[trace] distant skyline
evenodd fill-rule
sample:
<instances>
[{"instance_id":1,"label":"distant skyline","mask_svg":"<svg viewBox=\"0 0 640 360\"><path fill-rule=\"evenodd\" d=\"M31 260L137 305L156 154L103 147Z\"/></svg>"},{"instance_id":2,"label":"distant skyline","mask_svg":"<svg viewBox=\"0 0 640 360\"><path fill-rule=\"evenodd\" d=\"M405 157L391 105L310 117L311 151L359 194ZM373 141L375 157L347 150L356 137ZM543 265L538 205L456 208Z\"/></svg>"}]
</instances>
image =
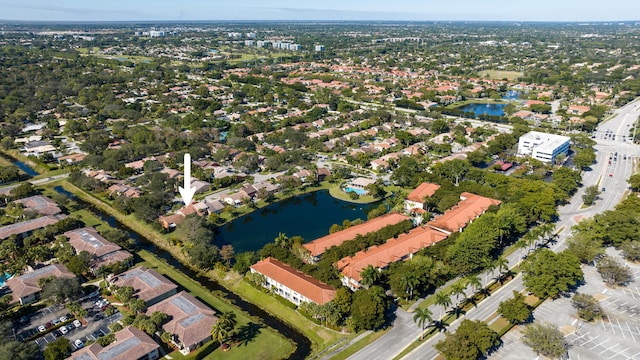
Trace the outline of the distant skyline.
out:
<instances>
[{"instance_id":1,"label":"distant skyline","mask_svg":"<svg viewBox=\"0 0 640 360\"><path fill-rule=\"evenodd\" d=\"M640 0L611 0L605 1L583 0L540 0L536 1L472 0L433 1L407 0L326 0L322 1L262 0L182 0L178 1L157 0L0 0L0 20L49 21L161 21L270 20L356 20L461 21L465 20L488 21L619 21L640 20Z\"/></svg>"}]
</instances>

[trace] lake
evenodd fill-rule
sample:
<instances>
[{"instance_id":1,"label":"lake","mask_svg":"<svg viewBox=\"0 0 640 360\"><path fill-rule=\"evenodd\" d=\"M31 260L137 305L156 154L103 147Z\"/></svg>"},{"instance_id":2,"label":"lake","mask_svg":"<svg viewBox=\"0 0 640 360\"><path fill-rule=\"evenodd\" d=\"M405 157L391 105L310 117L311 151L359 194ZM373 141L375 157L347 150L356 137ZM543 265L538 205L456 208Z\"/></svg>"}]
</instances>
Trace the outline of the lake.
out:
<instances>
[{"instance_id":1,"label":"lake","mask_svg":"<svg viewBox=\"0 0 640 360\"><path fill-rule=\"evenodd\" d=\"M330 226L334 224L341 224L345 219L354 220L358 218L366 220L368 211L379 205L379 203L367 204L354 204L335 199L331 196L327 190L324 190L298 196L272 204L235 220L219 228L220 232L216 233L215 242L218 246L229 244L233 245L235 252L254 251L258 250L268 243L273 242L281 231L289 237L298 235L303 237L307 242L328 234Z\"/></svg>"},{"instance_id":2,"label":"lake","mask_svg":"<svg viewBox=\"0 0 640 360\"><path fill-rule=\"evenodd\" d=\"M504 109L507 104L501 103L490 104L478 103L471 103L458 108L459 109L466 112L472 112L477 116L483 114L491 115L496 116L505 116Z\"/></svg>"}]
</instances>

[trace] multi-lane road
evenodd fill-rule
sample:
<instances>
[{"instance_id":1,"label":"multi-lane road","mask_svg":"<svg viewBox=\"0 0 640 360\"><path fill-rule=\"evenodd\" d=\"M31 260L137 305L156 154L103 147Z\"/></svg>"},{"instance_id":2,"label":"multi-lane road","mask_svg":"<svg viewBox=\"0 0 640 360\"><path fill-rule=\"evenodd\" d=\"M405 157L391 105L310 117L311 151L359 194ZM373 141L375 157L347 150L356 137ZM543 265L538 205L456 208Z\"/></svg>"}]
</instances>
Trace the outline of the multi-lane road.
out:
<instances>
[{"instance_id":1,"label":"multi-lane road","mask_svg":"<svg viewBox=\"0 0 640 360\"><path fill-rule=\"evenodd\" d=\"M628 188L627 180L633 172L640 156L640 146L633 144L629 136L631 130L640 115L640 101L636 101L615 111L615 116L598 127L595 138L596 161L590 169L583 174L583 187L576 192L569 203L559 208L559 218L556 224L556 229L559 233L558 240L551 248L556 251L564 248L564 241L570 233L570 228L581 219L611 209L621 200ZM413 321L412 314L398 308L392 330L348 359L357 360L392 359L415 340L420 334L420 330ZM485 320L495 312L500 302L510 297L513 290L523 290L522 278L518 276L502 289L468 312L464 318ZM445 335L437 333L403 359L433 359L439 354L433 346ZM585 188L592 185L598 185L600 189L605 189L592 206L584 208L582 198ZM514 266L521 260L520 252L516 251L508 257L510 267ZM433 306L429 308L437 317L441 312L441 308ZM455 331L462 318L449 326L448 331ZM488 277L481 275L482 280Z\"/></svg>"}]
</instances>

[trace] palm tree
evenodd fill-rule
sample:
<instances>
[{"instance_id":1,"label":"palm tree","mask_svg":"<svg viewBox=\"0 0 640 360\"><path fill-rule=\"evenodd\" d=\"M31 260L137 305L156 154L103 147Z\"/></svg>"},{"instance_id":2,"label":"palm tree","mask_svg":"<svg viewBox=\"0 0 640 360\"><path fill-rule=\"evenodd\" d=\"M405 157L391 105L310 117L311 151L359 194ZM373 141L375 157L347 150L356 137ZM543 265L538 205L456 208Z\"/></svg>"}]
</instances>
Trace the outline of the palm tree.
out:
<instances>
[{"instance_id":1,"label":"palm tree","mask_svg":"<svg viewBox=\"0 0 640 360\"><path fill-rule=\"evenodd\" d=\"M277 237L273 240L275 240L275 244L281 247L286 248L290 247L290 239L283 233L279 233Z\"/></svg>"},{"instance_id":2,"label":"palm tree","mask_svg":"<svg viewBox=\"0 0 640 360\"><path fill-rule=\"evenodd\" d=\"M451 303L450 294L444 292L444 291L440 291L435 294L436 298L435 300L435 304L438 305L442 306L443 310L440 317L442 319L444 316L444 312L446 311L447 307L451 305Z\"/></svg>"},{"instance_id":3,"label":"palm tree","mask_svg":"<svg viewBox=\"0 0 640 360\"><path fill-rule=\"evenodd\" d=\"M360 274L362 281L361 280L362 285L368 288L374 284L380 279L381 275L378 269L371 265L369 265L363 269Z\"/></svg>"},{"instance_id":4,"label":"palm tree","mask_svg":"<svg viewBox=\"0 0 640 360\"><path fill-rule=\"evenodd\" d=\"M432 313L428 308L420 308L418 307L415 312L413 319L415 323L417 323L419 327L421 327L422 331L421 336L421 340L424 336L424 332L427 327L433 322Z\"/></svg>"},{"instance_id":5,"label":"palm tree","mask_svg":"<svg viewBox=\"0 0 640 360\"><path fill-rule=\"evenodd\" d=\"M224 341L228 339L231 335L237 323L236 314L231 311L226 312L222 312L219 317L217 322L214 325L212 329L212 337L222 345Z\"/></svg>"},{"instance_id":6,"label":"palm tree","mask_svg":"<svg viewBox=\"0 0 640 360\"><path fill-rule=\"evenodd\" d=\"M478 276L471 275L466 278L467 286L471 286L474 290L476 292L483 288L481 280L479 276Z\"/></svg>"},{"instance_id":7,"label":"palm tree","mask_svg":"<svg viewBox=\"0 0 640 360\"><path fill-rule=\"evenodd\" d=\"M489 275L493 276L495 269L496 271L497 266L495 262L488 258L484 258L483 265L486 271L485 276L485 285L488 285L488 279Z\"/></svg>"},{"instance_id":8,"label":"palm tree","mask_svg":"<svg viewBox=\"0 0 640 360\"><path fill-rule=\"evenodd\" d=\"M502 284L502 279L503 277L509 269L509 264L508 259L502 256L500 256L496 261L497 266L500 273L500 281Z\"/></svg>"},{"instance_id":9,"label":"palm tree","mask_svg":"<svg viewBox=\"0 0 640 360\"><path fill-rule=\"evenodd\" d=\"M466 286L463 282L459 281L452 285L451 294L456 296L456 307L460 305L460 303L459 299L460 295L466 297L466 292L465 294Z\"/></svg>"},{"instance_id":10,"label":"palm tree","mask_svg":"<svg viewBox=\"0 0 640 360\"><path fill-rule=\"evenodd\" d=\"M401 280L404 286L405 290L409 295L409 299L412 299L414 287L418 285L418 279L415 274L416 273L407 273L402 276Z\"/></svg>"}]
</instances>

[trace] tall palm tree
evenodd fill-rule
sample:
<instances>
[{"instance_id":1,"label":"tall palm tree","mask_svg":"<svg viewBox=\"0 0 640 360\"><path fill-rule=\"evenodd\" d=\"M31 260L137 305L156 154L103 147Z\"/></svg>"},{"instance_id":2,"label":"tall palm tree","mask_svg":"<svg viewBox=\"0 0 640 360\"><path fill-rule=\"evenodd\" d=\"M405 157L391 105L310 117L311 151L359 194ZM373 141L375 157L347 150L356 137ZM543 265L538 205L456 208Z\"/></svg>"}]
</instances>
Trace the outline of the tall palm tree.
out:
<instances>
[{"instance_id":1,"label":"tall palm tree","mask_svg":"<svg viewBox=\"0 0 640 360\"><path fill-rule=\"evenodd\" d=\"M226 312L222 312L219 316L218 321L214 325L211 331L213 339L217 341L221 344L225 341L231 336L236 325L237 325L236 314L231 311Z\"/></svg>"},{"instance_id":2,"label":"tall palm tree","mask_svg":"<svg viewBox=\"0 0 640 360\"><path fill-rule=\"evenodd\" d=\"M416 323L422 329L421 338L421 340L424 336L424 332L427 327L433 322L432 313L428 308L420 308L418 307L415 312L413 319L415 324Z\"/></svg>"},{"instance_id":3,"label":"tall palm tree","mask_svg":"<svg viewBox=\"0 0 640 360\"><path fill-rule=\"evenodd\" d=\"M407 273L402 276L401 280L404 286L405 290L409 295L409 299L412 299L414 287L418 285L418 279L414 272L410 273Z\"/></svg>"},{"instance_id":4,"label":"tall palm tree","mask_svg":"<svg viewBox=\"0 0 640 360\"><path fill-rule=\"evenodd\" d=\"M483 288L482 283L482 282L479 276L471 275L466 278L467 286L471 286L474 290L476 292Z\"/></svg>"},{"instance_id":5,"label":"tall palm tree","mask_svg":"<svg viewBox=\"0 0 640 360\"><path fill-rule=\"evenodd\" d=\"M485 285L488 285L488 278L490 274L492 277L497 267L496 263L490 259L486 257L483 261L483 266L486 272L485 275Z\"/></svg>"},{"instance_id":6,"label":"tall palm tree","mask_svg":"<svg viewBox=\"0 0 640 360\"><path fill-rule=\"evenodd\" d=\"M368 288L374 284L380 279L381 275L378 269L371 265L369 265L363 269L360 274L360 275L362 279L361 283L367 288Z\"/></svg>"},{"instance_id":7,"label":"tall palm tree","mask_svg":"<svg viewBox=\"0 0 640 360\"><path fill-rule=\"evenodd\" d=\"M447 307L451 305L451 303L450 294L447 293L443 291L440 291L435 294L436 298L435 300L435 304L438 305L442 306L443 309L441 313L440 319L444 318L444 312L446 311Z\"/></svg>"},{"instance_id":8,"label":"tall palm tree","mask_svg":"<svg viewBox=\"0 0 640 360\"><path fill-rule=\"evenodd\" d=\"M509 264L508 259L502 256L500 256L496 261L497 266L500 273L500 281L502 282L503 277L509 269Z\"/></svg>"},{"instance_id":9,"label":"tall palm tree","mask_svg":"<svg viewBox=\"0 0 640 360\"><path fill-rule=\"evenodd\" d=\"M284 248L288 248L290 245L290 240L286 235L286 234L280 232L276 238L273 240L275 240L275 244L279 246Z\"/></svg>"},{"instance_id":10,"label":"tall palm tree","mask_svg":"<svg viewBox=\"0 0 640 360\"><path fill-rule=\"evenodd\" d=\"M466 297L466 292L465 294L466 287L466 283L465 285L462 281L458 281L452 285L451 292L452 295L455 295L456 299L456 307L460 305L460 301L459 298L461 295L465 297Z\"/></svg>"}]
</instances>

